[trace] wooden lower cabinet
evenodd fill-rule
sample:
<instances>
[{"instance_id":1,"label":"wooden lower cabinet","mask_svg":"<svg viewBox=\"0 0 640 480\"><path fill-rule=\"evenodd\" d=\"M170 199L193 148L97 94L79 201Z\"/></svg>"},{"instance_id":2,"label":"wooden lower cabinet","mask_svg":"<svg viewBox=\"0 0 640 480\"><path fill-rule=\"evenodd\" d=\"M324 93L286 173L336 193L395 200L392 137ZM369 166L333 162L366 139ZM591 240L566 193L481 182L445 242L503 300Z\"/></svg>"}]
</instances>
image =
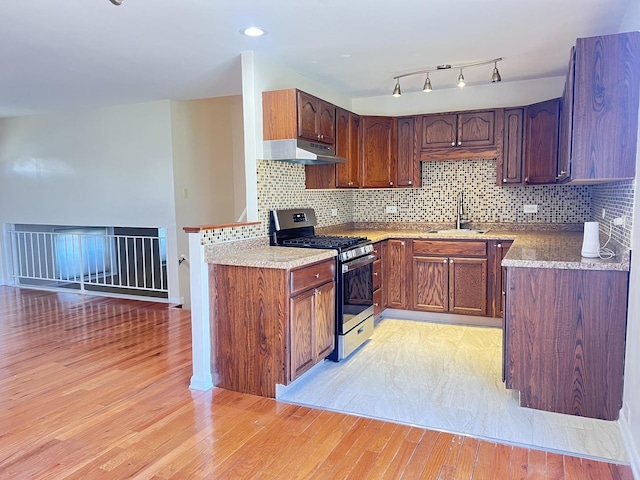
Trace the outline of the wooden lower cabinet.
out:
<instances>
[{"instance_id":1,"label":"wooden lower cabinet","mask_svg":"<svg viewBox=\"0 0 640 480\"><path fill-rule=\"evenodd\" d=\"M410 240L391 239L386 242L384 282L387 296L387 307L397 309L405 309L409 308L409 304L407 296L408 273L407 268L408 250L410 253Z\"/></svg>"},{"instance_id":2,"label":"wooden lower cabinet","mask_svg":"<svg viewBox=\"0 0 640 480\"><path fill-rule=\"evenodd\" d=\"M507 267L505 326L505 381L507 388L520 390L520 405L532 408L608 420L617 420L622 404L628 277L628 272L593 270L574 270Z\"/></svg>"},{"instance_id":3,"label":"wooden lower cabinet","mask_svg":"<svg viewBox=\"0 0 640 480\"><path fill-rule=\"evenodd\" d=\"M504 313L505 293L504 288L506 273L506 268L502 266L502 261L513 243L513 241L499 241L491 243L494 248L494 262L493 273L493 296L491 305L492 315L494 317L503 317Z\"/></svg>"},{"instance_id":4,"label":"wooden lower cabinet","mask_svg":"<svg viewBox=\"0 0 640 480\"><path fill-rule=\"evenodd\" d=\"M219 387L240 392L275 398L276 383L286 385L330 354L335 346L335 260L331 259L290 270L269 268L210 265L210 281L212 317L216 319L213 336Z\"/></svg>"},{"instance_id":5,"label":"wooden lower cabinet","mask_svg":"<svg viewBox=\"0 0 640 480\"><path fill-rule=\"evenodd\" d=\"M487 242L481 242L414 240L413 245L412 309L421 311L438 312L448 312L457 314L486 316L488 301L488 269ZM454 254L460 254L466 256L451 256Z\"/></svg>"},{"instance_id":6,"label":"wooden lower cabinet","mask_svg":"<svg viewBox=\"0 0 640 480\"><path fill-rule=\"evenodd\" d=\"M317 288L310 289L290 299L291 345L291 368L290 380L294 380L332 352L335 346L335 282L329 282Z\"/></svg>"}]
</instances>

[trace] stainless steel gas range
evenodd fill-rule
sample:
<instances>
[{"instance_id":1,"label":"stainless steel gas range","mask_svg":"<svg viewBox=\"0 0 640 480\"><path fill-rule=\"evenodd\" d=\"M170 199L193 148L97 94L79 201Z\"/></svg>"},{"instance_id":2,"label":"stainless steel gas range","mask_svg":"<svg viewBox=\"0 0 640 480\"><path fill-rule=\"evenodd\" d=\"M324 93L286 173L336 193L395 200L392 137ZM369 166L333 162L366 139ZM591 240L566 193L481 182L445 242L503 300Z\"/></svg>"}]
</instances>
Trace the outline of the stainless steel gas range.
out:
<instances>
[{"instance_id":1,"label":"stainless steel gas range","mask_svg":"<svg viewBox=\"0 0 640 480\"><path fill-rule=\"evenodd\" d=\"M312 208L273 210L270 217L270 245L307 248L335 249L338 253L336 260L337 264L336 293L336 349L328 358L335 361L339 361L347 357L368 339L373 334L373 263L375 259L372 242L367 237L335 236L315 235L315 229L317 222L315 212Z\"/></svg>"}]
</instances>

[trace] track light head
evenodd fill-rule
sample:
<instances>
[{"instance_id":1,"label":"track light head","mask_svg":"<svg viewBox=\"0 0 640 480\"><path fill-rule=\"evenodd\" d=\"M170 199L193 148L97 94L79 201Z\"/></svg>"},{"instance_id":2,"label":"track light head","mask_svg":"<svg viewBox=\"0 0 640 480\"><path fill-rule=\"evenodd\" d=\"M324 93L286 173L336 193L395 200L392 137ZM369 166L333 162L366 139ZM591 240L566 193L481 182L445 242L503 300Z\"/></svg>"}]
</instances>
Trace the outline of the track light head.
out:
<instances>
[{"instance_id":1,"label":"track light head","mask_svg":"<svg viewBox=\"0 0 640 480\"><path fill-rule=\"evenodd\" d=\"M491 80L493 83L502 81L501 80L501 76L497 67L497 60L494 64L493 74L492 75Z\"/></svg>"},{"instance_id":2,"label":"track light head","mask_svg":"<svg viewBox=\"0 0 640 480\"><path fill-rule=\"evenodd\" d=\"M423 92L430 92L432 91L432 87L431 83L428 72L427 75L423 88Z\"/></svg>"},{"instance_id":3,"label":"track light head","mask_svg":"<svg viewBox=\"0 0 640 480\"><path fill-rule=\"evenodd\" d=\"M460 69L460 73L458 79L458 86L459 88L463 88L465 85L464 77L462 71L462 69Z\"/></svg>"},{"instance_id":4,"label":"track light head","mask_svg":"<svg viewBox=\"0 0 640 480\"><path fill-rule=\"evenodd\" d=\"M398 79L394 88L392 96L395 97L400 97L401 95L401 90L400 88L399 79Z\"/></svg>"}]
</instances>

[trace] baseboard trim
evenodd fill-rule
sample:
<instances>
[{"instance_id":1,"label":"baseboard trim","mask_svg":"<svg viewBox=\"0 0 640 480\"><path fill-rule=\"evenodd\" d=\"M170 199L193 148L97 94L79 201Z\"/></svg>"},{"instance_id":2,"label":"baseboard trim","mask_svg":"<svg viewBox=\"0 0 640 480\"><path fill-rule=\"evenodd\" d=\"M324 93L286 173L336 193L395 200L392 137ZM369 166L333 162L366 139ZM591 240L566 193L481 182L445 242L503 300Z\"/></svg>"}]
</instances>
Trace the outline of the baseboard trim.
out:
<instances>
[{"instance_id":1,"label":"baseboard trim","mask_svg":"<svg viewBox=\"0 0 640 480\"><path fill-rule=\"evenodd\" d=\"M627 452L634 478L640 479L640 453L636 447L632 434L629 427L628 420L624 414L625 408L623 407L620 414L620 418L618 422L623 439Z\"/></svg>"},{"instance_id":2,"label":"baseboard trim","mask_svg":"<svg viewBox=\"0 0 640 480\"><path fill-rule=\"evenodd\" d=\"M409 310L389 309L382 311L376 321L386 318L391 318L450 324L459 325L498 328L502 328L502 318L497 318L445 313L423 312Z\"/></svg>"}]
</instances>

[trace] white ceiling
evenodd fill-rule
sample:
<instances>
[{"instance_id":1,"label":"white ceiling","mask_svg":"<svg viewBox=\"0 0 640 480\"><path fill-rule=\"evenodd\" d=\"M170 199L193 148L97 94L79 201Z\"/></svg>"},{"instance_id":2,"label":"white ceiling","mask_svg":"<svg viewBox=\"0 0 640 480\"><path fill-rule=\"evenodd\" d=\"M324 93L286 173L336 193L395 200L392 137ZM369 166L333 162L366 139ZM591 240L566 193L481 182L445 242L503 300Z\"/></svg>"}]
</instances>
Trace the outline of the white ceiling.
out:
<instances>
[{"instance_id":1,"label":"white ceiling","mask_svg":"<svg viewBox=\"0 0 640 480\"><path fill-rule=\"evenodd\" d=\"M244 0L228 2L217 0L125 0L121 6L113 6L109 0L0 0L0 117L70 108L149 101L159 99L187 99L240 94L240 52L251 50L259 52L299 73L325 84L329 88L351 98L391 94L395 75L447 63L466 63L504 57L499 66L504 81L564 75L569 52L576 38L617 32L630 0L404 0L398 1L362 0ZM464 71L468 84L486 81L490 76L492 66ZM262 39L240 36L239 29L254 24L269 31ZM403 92L419 89L425 79L415 76L402 82ZM434 88L445 79L433 76Z\"/></svg>"}]
</instances>

